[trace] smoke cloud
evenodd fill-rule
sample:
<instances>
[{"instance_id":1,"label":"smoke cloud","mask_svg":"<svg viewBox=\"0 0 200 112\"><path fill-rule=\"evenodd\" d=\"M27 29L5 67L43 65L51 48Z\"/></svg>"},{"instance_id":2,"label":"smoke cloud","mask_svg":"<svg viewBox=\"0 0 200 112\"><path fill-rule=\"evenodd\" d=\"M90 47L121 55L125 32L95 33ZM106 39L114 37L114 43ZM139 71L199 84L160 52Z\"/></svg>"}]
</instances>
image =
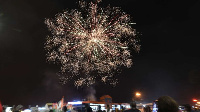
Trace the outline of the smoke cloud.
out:
<instances>
[{"instance_id":1,"label":"smoke cloud","mask_svg":"<svg viewBox=\"0 0 200 112\"><path fill-rule=\"evenodd\" d=\"M94 87L89 87L87 90L87 100L92 101L96 101L97 100L95 95L96 93L96 91Z\"/></svg>"}]
</instances>

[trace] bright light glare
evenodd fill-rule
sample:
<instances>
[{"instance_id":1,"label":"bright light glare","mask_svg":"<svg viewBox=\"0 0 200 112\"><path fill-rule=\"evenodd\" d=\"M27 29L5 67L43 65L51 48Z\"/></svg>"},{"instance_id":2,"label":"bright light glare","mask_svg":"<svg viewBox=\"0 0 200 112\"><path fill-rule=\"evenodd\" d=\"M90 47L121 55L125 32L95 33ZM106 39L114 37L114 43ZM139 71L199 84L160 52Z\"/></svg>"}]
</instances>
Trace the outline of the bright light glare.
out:
<instances>
[{"instance_id":1,"label":"bright light glare","mask_svg":"<svg viewBox=\"0 0 200 112\"><path fill-rule=\"evenodd\" d=\"M38 107L38 110L43 110L47 108L44 107Z\"/></svg>"},{"instance_id":2,"label":"bright light glare","mask_svg":"<svg viewBox=\"0 0 200 112\"><path fill-rule=\"evenodd\" d=\"M199 101L197 99L193 99L194 103L195 102Z\"/></svg>"},{"instance_id":3,"label":"bright light glare","mask_svg":"<svg viewBox=\"0 0 200 112\"><path fill-rule=\"evenodd\" d=\"M68 102L68 104L82 104L82 102Z\"/></svg>"},{"instance_id":4,"label":"bright light glare","mask_svg":"<svg viewBox=\"0 0 200 112\"><path fill-rule=\"evenodd\" d=\"M31 110L29 109L25 109L24 112L31 112Z\"/></svg>"},{"instance_id":5,"label":"bright light glare","mask_svg":"<svg viewBox=\"0 0 200 112\"><path fill-rule=\"evenodd\" d=\"M7 107L5 111L6 112L10 112L12 107Z\"/></svg>"},{"instance_id":6,"label":"bright light glare","mask_svg":"<svg viewBox=\"0 0 200 112\"><path fill-rule=\"evenodd\" d=\"M137 91L135 95L139 97L140 96L142 95L138 92Z\"/></svg>"}]
</instances>

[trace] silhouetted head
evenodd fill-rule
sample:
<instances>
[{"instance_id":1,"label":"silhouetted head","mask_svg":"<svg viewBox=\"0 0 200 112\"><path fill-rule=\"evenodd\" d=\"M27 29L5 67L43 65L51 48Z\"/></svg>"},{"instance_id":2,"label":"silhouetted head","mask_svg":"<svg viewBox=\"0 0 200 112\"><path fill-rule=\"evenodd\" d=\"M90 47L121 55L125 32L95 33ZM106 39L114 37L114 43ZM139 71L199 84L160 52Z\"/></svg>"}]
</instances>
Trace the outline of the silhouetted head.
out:
<instances>
[{"instance_id":1,"label":"silhouetted head","mask_svg":"<svg viewBox=\"0 0 200 112\"><path fill-rule=\"evenodd\" d=\"M168 96L163 96L159 98L158 99L158 112L178 112L178 105L174 99Z\"/></svg>"},{"instance_id":2,"label":"silhouetted head","mask_svg":"<svg viewBox=\"0 0 200 112\"><path fill-rule=\"evenodd\" d=\"M189 104L185 104L184 106L186 111L191 111L192 109L192 108Z\"/></svg>"},{"instance_id":3,"label":"silhouetted head","mask_svg":"<svg viewBox=\"0 0 200 112\"><path fill-rule=\"evenodd\" d=\"M101 106L99 104L98 106L98 110L101 110Z\"/></svg>"},{"instance_id":4,"label":"silhouetted head","mask_svg":"<svg viewBox=\"0 0 200 112\"><path fill-rule=\"evenodd\" d=\"M136 108L136 102L130 102L130 107L132 108Z\"/></svg>"}]
</instances>

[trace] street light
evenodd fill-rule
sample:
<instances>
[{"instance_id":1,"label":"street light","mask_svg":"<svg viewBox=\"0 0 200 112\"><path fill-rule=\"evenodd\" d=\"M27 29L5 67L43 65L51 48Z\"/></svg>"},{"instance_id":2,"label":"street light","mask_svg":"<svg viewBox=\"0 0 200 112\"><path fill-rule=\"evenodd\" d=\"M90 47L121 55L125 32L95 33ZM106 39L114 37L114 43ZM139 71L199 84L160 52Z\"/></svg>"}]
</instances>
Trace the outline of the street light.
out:
<instances>
[{"instance_id":1,"label":"street light","mask_svg":"<svg viewBox=\"0 0 200 112\"><path fill-rule=\"evenodd\" d=\"M197 102L198 100L197 99L193 99L193 102Z\"/></svg>"},{"instance_id":2,"label":"street light","mask_svg":"<svg viewBox=\"0 0 200 112\"><path fill-rule=\"evenodd\" d=\"M133 95L132 100L134 101L138 101L136 102L141 101L141 93L139 92L134 92Z\"/></svg>"},{"instance_id":3,"label":"street light","mask_svg":"<svg viewBox=\"0 0 200 112\"><path fill-rule=\"evenodd\" d=\"M140 97L141 95L141 93L137 92L135 94L136 97Z\"/></svg>"}]
</instances>

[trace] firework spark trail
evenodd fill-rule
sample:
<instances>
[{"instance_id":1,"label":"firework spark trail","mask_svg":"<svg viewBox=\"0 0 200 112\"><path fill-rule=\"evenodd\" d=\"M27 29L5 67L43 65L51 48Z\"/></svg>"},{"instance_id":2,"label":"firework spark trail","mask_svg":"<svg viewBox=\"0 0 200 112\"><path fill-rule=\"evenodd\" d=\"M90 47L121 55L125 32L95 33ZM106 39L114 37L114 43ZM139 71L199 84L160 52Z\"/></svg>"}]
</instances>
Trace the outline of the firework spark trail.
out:
<instances>
[{"instance_id":1,"label":"firework spark trail","mask_svg":"<svg viewBox=\"0 0 200 112\"><path fill-rule=\"evenodd\" d=\"M45 48L47 51L47 60L51 62L58 63L61 65L61 73L73 73L70 75L63 76L60 78L64 83L68 82L66 80L72 79L74 76L79 78L73 83L77 86L87 85L88 86L95 83L95 81L99 76L102 82L108 82L111 84L116 84L116 80L112 79L113 75L112 72L118 70L120 66L131 67L132 61L130 51L129 47L131 47L138 52L140 47L137 40L135 34L135 30L131 26L130 16L116 7L111 8L111 7L102 8L98 7L99 0L95 3L88 4L85 2L80 2L81 11L76 10L66 11L64 13L60 13L56 15L55 19L46 19L45 22L52 34L52 36L48 36L45 44ZM99 73L94 75L91 73L95 71Z\"/></svg>"}]
</instances>

